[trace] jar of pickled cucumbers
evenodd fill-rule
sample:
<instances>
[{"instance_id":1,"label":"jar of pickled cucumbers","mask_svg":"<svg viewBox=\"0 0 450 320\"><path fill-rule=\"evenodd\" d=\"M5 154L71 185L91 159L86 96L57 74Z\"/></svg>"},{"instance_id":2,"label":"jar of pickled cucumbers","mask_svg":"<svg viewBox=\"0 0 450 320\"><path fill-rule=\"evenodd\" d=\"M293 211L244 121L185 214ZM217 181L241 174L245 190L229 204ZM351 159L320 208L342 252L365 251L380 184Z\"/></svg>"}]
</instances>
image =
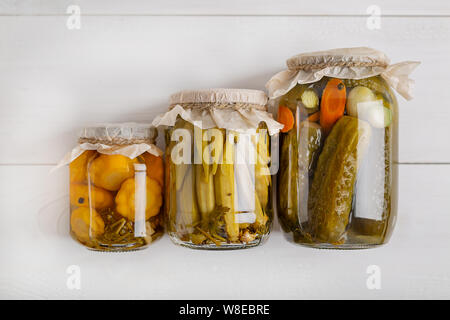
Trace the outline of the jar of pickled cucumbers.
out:
<instances>
[{"instance_id":1,"label":"jar of pickled cucumbers","mask_svg":"<svg viewBox=\"0 0 450 320\"><path fill-rule=\"evenodd\" d=\"M267 111L267 97L264 92L255 90L229 89L210 89L195 91L182 91L171 96L169 111L154 120L154 125L166 127L166 149L165 166L166 174L165 209L168 233L174 243L191 248L206 249L236 249L257 246L266 239L270 231L273 213L271 172L275 169L271 162L271 137L277 134L282 127Z\"/></svg>"},{"instance_id":2,"label":"jar of pickled cucumbers","mask_svg":"<svg viewBox=\"0 0 450 320\"><path fill-rule=\"evenodd\" d=\"M162 217L160 213L163 202L164 176L162 153L154 144L156 129L146 125L132 123L103 125L84 128L79 138L79 145L68 154L63 162L69 163L70 173L70 234L78 242L90 249L101 251L126 251L144 248L156 239L162 235L163 229Z\"/></svg>"},{"instance_id":3,"label":"jar of pickled cucumbers","mask_svg":"<svg viewBox=\"0 0 450 320\"><path fill-rule=\"evenodd\" d=\"M397 212L397 168L395 164L398 153L398 117L397 100L391 88L410 100L411 82L407 75L417 66L418 62L406 62L390 65L387 57L381 52L368 48L351 48L301 54L287 60L288 69L274 76L267 84L271 100L278 105L278 121L284 125L280 139L280 169L278 173L277 211L280 223L290 241L317 248L355 249L372 247L386 243L389 239L395 224Z\"/></svg>"}]
</instances>

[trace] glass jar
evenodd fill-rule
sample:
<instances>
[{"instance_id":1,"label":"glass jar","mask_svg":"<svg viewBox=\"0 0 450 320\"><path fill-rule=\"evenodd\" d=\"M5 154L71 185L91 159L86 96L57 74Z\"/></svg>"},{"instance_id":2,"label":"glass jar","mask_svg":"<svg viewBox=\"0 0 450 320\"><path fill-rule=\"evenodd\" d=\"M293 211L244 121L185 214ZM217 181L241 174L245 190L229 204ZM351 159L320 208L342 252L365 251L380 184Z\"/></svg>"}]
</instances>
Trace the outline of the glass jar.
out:
<instances>
[{"instance_id":1,"label":"glass jar","mask_svg":"<svg viewBox=\"0 0 450 320\"><path fill-rule=\"evenodd\" d=\"M397 168L394 164L398 154L398 111L396 98L386 80L392 80L384 71L388 68L387 58L381 53L369 48L352 48L298 55L288 60L289 72L294 73L295 82L284 86L288 88L278 99L278 121L284 124L280 140L280 169L278 175L277 210L280 223L289 240L301 244L318 248L356 249L376 246L387 242L393 230L397 213ZM274 91L276 86L272 80L268 83L269 90ZM282 73L275 76L283 78Z\"/></svg>"},{"instance_id":2,"label":"glass jar","mask_svg":"<svg viewBox=\"0 0 450 320\"><path fill-rule=\"evenodd\" d=\"M156 134L156 130L146 125L132 124L115 124L85 128L79 138L79 144L71 153L72 157L70 163L70 234L78 242L90 249L100 251L126 251L144 248L163 234L162 217L160 213L163 201L163 187L164 176L163 162L160 150L153 144Z\"/></svg>"},{"instance_id":3,"label":"glass jar","mask_svg":"<svg viewBox=\"0 0 450 320\"><path fill-rule=\"evenodd\" d=\"M174 243L191 248L202 249L236 249L256 246L262 243L269 235L273 216L272 183L270 168L270 135L274 135L281 127L266 110L267 97L263 91L230 89L212 89L196 91L185 91L172 95L170 101L170 111L155 120L154 125L166 125L166 176L165 209L168 233Z\"/></svg>"}]
</instances>

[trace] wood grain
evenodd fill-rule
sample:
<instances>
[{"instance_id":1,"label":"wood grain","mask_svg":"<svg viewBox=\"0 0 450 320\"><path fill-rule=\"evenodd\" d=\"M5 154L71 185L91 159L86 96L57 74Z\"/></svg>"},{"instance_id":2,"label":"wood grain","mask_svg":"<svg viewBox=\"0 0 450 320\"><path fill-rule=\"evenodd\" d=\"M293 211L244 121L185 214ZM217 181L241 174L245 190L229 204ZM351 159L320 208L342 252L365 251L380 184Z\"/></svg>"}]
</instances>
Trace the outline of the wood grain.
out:
<instances>
[{"instance_id":1,"label":"wood grain","mask_svg":"<svg viewBox=\"0 0 450 320\"><path fill-rule=\"evenodd\" d=\"M447 298L450 291L450 261L447 254L450 243L450 217L447 213L450 206L450 180L440 178L450 175L450 165L401 165L400 170L400 189L398 222L393 237L388 245L376 249L357 251L333 251L308 249L287 242L277 227L265 245L253 249L228 252L210 252L191 250L174 246L166 236L145 250L128 254L116 254L94 253L83 248L70 238L68 232L68 170L57 171L49 176L49 166L0 166L0 180L9 182L0 185L0 202L2 206L2 222L0 226L0 258L0 298L59 298L192 299L265 299L356 298L360 299L375 298ZM382 290L368 290L366 286L368 265L377 265L381 268ZM65 270L71 265L81 266L81 290L69 290L66 285L68 275Z\"/></svg>"},{"instance_id":2,"label":"wood grain","mask_svg":"<svg viewBox=\"0 0 450 320\"><path fill-rule=\"evenodd\" d=\"M0 216L0 298L159 299L311 299L316 298L355 299L437 299L450 297L450 261L447 254L450 247L450 163L450 155L450 115L448 86L450 39L450 3L446 1L388 1L350 0L341 6L332 1L268 0L154 0L103 1L97 0L0 0ZM277 223L267 244L250 250L227 252L194 251L174 246L166 236L146 250L129 254L104 254L91 252L78 245L68 236L68 173L64 168L50 175L49 169L75 144L77 129L90 123L131 121L150 122L155 115L166 110L168 96L177 90L213 87L236 87L260 89L273 74L283 69L286 58L300 52L361 45L374 47L386 52L394 62L417 59L423 63L412 76L416 79L415 99L408 103L400 97L400 152L398 160L402 163L430 163L426 165L399 164L399 217L391 243L378 249L358 251L322 251L303 248L286 242ZM382 290L367 290L368 265L377 265L381 268ZM67 30L68 5L80 5L81 15L81 30ZM374 3L381 9L381 29L369 30L366 26L368 14L366 9ZM70 264L81 267L81 290L69 290L66 284Z\"/></svg>"},{"instance_id":3,"label":"wood grain","mask_svg":"<svg viewBox=\"0 0 450 320\"><path fill-rule=\"evenodd\" d=\"M393 61L419 60L423 63L412 76L416 79L415 99L409 102L400 98L400 162L450 162L450 149L446 147L450 133L450 109L443 101L450 101L450 92L447 88L450 65L448 58L450 34L450 18L384 18L381 30L372 31L366 28L365 18L345 17L316 18L312 17L83 17L81 30L67 30L65 17L0 17L0 36L3 48L0 52L0 134L6 138L0 141L0 164L22 163L27 164L55 163L75 144L77 129L92 122L151 121L157 114L166 111L169 95L177 90L214 87L235 87L263 89L266 81L274 74L285 68L284 60L296 53L335 47L368 45L387 52Z\"/></svg>"},{"instance_id":4,"label":"wood grain","mask_svg":"<svg viewBox=\"0 0 450 320\"><path fill-rule=\"evenodd\" d=\"M366 15L368 7L375 4L380 8L383 15L434 15L438 16L450 14L450 5L445 1L438 1L402 0L398 1L380 0L375 2L368 0L347 0L343 5L336 5L335 2L329 0L317 2L302 0L230 0L226 1L214 0L154 0L150 1L142 0L130 0L126 1L112 0L107 2L99 0L61 0L57 1L45 0L2 0L0 4L0 14L29 15L58 15L65 14L69 5L77 5L82 9L82 14L97 15Z\"/></svg>"}]
</instances>

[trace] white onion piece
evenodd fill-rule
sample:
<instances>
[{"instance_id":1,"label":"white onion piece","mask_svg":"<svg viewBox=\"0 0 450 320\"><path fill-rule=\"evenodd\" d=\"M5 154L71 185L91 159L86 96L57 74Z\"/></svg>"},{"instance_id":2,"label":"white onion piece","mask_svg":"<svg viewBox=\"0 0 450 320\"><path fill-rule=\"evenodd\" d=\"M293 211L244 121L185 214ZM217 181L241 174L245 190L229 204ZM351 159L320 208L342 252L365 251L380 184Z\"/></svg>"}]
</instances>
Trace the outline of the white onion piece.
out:
<instances>
[{"instance_id":1,"label":"white onion piece","mask_svg":"<svg viewBox=\"0 0 450 320\"><path fill-rule=\"evenodd\" d=\"M387 108L381 105L382 106L372 107L367 109L366 112L365 117L366 119L373 127L378 128L382 128L386 127L391 124L392 118L391 111Z\"/></svg>"},{"instance_id":2,"label":"white onion piece","mask_svg":"<svg viewBox=\"0 0 450 320\"><path fill-rule=\"evenodd\" d=\"M352 89L349 93L347 98L347 102L346 109L347 107L347 112L350 116L357 117L358 117L359 105L359 104L369 102L375 101L376 97L372 90L366 87L362 86L357 86Z\"/></svg>"},{"instance_id":3,"label":"white onion piece","mask_svg":"<svg viewBox=\"0 0 450 320\"><path fill-rule=\"evenodd\" d=\"M374 101L360 102L357 106L357 114L360 119L368 121L373 127L378 128L383 128L391 124L392 119L392 115L390 110L383 105L383 100L376 100Z\"/></svg>"}]
</instances>

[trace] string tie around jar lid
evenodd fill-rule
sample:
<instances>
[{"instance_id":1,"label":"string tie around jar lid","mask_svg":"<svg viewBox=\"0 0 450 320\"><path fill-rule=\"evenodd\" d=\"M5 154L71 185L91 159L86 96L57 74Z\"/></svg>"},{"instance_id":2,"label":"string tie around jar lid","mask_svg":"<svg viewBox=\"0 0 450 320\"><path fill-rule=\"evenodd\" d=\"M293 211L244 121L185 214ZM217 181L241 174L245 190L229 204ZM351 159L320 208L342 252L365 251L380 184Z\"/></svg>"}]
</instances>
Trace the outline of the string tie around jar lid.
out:
<instances>
[{"instance_id":1,"label":"string tie around jar lid","mask_svg":"<svg viewBox=\"0 0 450 320\"><path fill-rule=\"evenodd\" d=\"M286 62L288 69L280 72L275 75L265 84L269 92L269 98L272 100L284 95L298 84L307 84L316 82L326 77L345 79L363 79L379 75L394 89L407 100L411 99L414 81L408 77L412 72L420 63L416 61L406 61L394 64L390 64L390 60L383 52L367 47L357 47L353 48L342 48L313 52L299 54L289 58Z\"/></svg>"},{"instance_id":2,"label":"string tie around jar lid","mask_svg":"<svg viewBox=\"0 0 450 320\"><path fill-rule=\"evenodd\" d=\"M128 123L121 123L117 124L100 124L83 128L79 134L78 143L97 143L109 145L116 145L120 146L144 143L149 144L154 144L157 136L157 130L148 124Z\"/></svg>"},{"instance_id":3,"label":"string tie around jar lid","mask_svg":"<svg viewBox=\"0 0 450 320\"><path fill-rule=\"evenodd\" d=\"M78 140L78 144L69 152L63 158L51 171L61 167L70 163L82 154L85 150L94 150L102 154L112 155L115 154L126 156L133 159L147 152L156 156L160 156L164 153L154 144L157 137L157 130L149 124L133 123L109 123L107 124L100 124L83 128L79 134Z\"/></svg>"},{"instance_id":4,"label":"string tie around jar lid","mask_svg":"<svg viewBox=\"0 0 450 320\"><path fill-rule=\"evenodd\" d=\"M215 88L214 89L192 90L181 91L171 95L169 104L171 109L176 105L181 105L186 108L195 109L205 109L209 108L228 109L252 108L264 111L267 111L267 104L268 98L264 91L247 89L237 89Z\"/></svg>"},{"instance_id":5,"label":"string tie around jar lid","mask_svg":"<svg viewBox=\"0 0 450 320\"><path fill-rule=\"evenodd\" d=\"M313 64L297 64L291 67L288 68L291 70L307 70L322 69L326 67L380 67L385 68L389 65L388 64L380 61L381 62L375 62L377 61L372 62L352 61L347 62L341 61L335 61L331 62L325 62Z\"/></svg>"},{"instance_id":6,"label":"string tie around jar lid","mask_svg":"<svg viewBox=\"0 0 450 320\"><path fill-rule=\"evenodd\" d=\"M181 105L186 109L192 109L205 110L213 108L220 109L230 109L234 110L245 109L255 109L263 111L268 111L267 106L257 105L258 104L240 103L196 103L192 102L194 103L173 104L169 106L169 110L171 110L177 105Z\"/></svg>"},{"instance_id":7,"label":"string tie around jar lid","mask_svg":"<svg viewBox=\"0 0 450 320\"><path fill-rule=\"evenodd\" d=\"M179 117L192 124L202 129L219 128L241 132L257 129L262 121L266 124L270 135L274 135L280 131L283 125L274 120L267 107L268 98L264 91L248 89L231 89L217 88L215 89L189 90L177 92L170 97L169 106L169 111L156 117L152 124L156 127L163 126L173 126Z\"/></svg>"}]
</instances>

